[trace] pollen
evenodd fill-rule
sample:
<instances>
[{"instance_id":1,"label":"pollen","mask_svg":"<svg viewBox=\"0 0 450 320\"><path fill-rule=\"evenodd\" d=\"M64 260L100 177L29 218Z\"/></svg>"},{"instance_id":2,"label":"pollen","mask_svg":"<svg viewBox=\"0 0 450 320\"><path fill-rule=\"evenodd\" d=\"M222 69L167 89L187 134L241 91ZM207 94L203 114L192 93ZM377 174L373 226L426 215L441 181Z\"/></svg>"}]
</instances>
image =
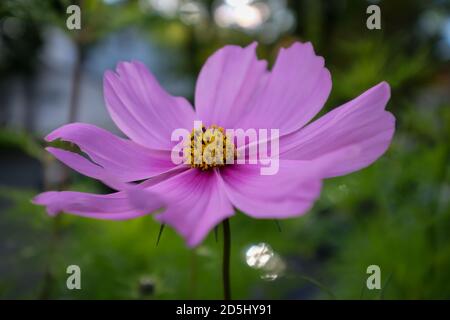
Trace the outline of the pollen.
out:
<instances>
[{"instance_id":1,"label":"pollen","mask_svg":"<svg viewBox=\"0 0 450 320\"><path fill-rule=\"evenodd\" d=\"M237 157L236 147L226 134L224 128L214 125L207 128L203 126L200 128L194 128L191 133L189 144L185 150L187 150L187 157L186 162L193 168L198 168L204 171L214 168L222 167L228 164L234 163L234 161Z\"/></svg>"}]
</instances>

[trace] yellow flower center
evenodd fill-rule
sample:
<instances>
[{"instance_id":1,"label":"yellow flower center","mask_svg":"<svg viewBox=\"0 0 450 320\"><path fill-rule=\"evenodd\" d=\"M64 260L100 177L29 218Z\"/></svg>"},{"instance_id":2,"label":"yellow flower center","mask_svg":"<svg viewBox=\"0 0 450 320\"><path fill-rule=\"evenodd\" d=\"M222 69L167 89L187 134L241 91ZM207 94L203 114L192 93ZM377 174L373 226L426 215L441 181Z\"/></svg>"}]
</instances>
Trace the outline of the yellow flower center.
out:
<instances>
[{"instance_id":1,"label":"yellow flower center","mask_svg":"<svg viewBox=\"0 0 450 320\"><path fill-rule=\"evenodd\" d=\"M217 167L221 167L227 164L232 164L237 157L236 147L227 137L223 128L215 125L213 125L208 128L204 126L201 128L194 128L191 133L190 138L190 145L188 146L187 163L194 168L199 168L204 171Z\"/></svg>"}]
</instances>

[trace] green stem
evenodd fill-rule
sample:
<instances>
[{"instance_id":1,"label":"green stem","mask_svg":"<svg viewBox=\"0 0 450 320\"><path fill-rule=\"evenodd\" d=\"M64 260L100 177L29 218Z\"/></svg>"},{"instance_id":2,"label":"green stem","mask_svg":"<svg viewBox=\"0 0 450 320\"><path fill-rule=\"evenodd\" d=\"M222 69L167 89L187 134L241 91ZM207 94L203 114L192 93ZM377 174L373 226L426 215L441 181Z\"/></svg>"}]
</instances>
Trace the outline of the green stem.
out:
<instances>
[{"instance_id":1,"label":"green stem","mask_svg":"<svg viewBox=\"0 0 450 320\"><path fill-rule=\"evenodd\" d=\"M224 247L223 252L223 269L222 269L224 296L224 300L231 300L230 274L230 251L231 247L230 234L230 228L229 219L227 218L222 222L223 228L223 242Z\"/></svg>"},{"instance_id":2,"label":"green stem","mask_svg":"<svg viewBox=\"0 0 450 320\"><path fill-rule=\"evenodd\" d=\"M197 286L198 270L197 253L195 248L191 251L190 272L190 280L189 287L190 299L194 300L196 298Z\"/></svg>"}]
</instances>

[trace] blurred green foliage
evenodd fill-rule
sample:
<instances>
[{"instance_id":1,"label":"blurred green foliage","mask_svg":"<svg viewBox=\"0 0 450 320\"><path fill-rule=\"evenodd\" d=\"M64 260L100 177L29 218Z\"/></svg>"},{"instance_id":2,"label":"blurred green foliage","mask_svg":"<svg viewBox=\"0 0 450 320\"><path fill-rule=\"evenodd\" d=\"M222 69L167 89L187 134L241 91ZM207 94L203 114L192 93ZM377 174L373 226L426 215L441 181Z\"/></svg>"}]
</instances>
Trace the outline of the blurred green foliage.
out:
<instances>
[{"instance_id":1,"label":"blurred green foliage","mask_svg":"<svg viewBox=\"0 0 450 320\"><path fill-rule=\"evenodd\" d=\"M449 13L447 2L400 1L382 2L383 31L368 31L364 25L366 3L362 1L289 1L297 17L297 26L275 42L261 45L257 54L273 62L279 47L297 40L312 40L317 52L325 57L333 78L333 90L324 112L353 97L384 79L392 85L392 99L387 108L397 117L397 128L393 143L388 152L372 166L351 175L326 181L322 195L312 211L305 216L280 222L281 233L273 221L253 220L240 213L231 219L232 239L232 285L234 298L310 298L391 299L450 298L450 193L449 176L450 106L447 93L450 82L448 61L439 59L435 47L437 38L421 36L417 27L421 14L430 9ZM58 298L62 299L109 298L165 299L174 298L221 298L221 238L216 242L213 232L200 247L190 250L173 230L165 227L160 244L156 246L159 225L149 216L126 222L100 221L65 215L50 219L43 208L31 204L30 200L40 189L0 186L0 298ZM235 30L220 30L212 25L186 26L177 19L166 19L154 13L142 13L138 1L124 1L112 6L100 1L85 1L86 27L83 34L74 34L74 40L84 47L94 44L102 37L124 26L137 26L153 41L183 52L188 66L184 72L195 77L206 57L217 48L228 43L246 44L254 37ZM67 1L2 1L0 12L3 16L15 15L35 26L33 39L40 39L41 24L63 26ZM248 267L244 258L246 247L265 241L283 258L287 266L285 274L274 281L262 281L259 272ZM18 151L45 164L48 160L36 138L27 133L2 127L0 131L0 148L3 152ZM30 54L26 63L23 55L2 55L0 70L4 80L21 63L26 66L36 64L39 44L30 51L25 38L18 44L9 43L7 50ZM108 192L101 184L72 173L68 189L81 191ZM380 265L382 272L383 291L366 289L366 267L372 264ZM66 266L76 264L82 268L82 290L69 291L66 287ZM74 148L57 141L59 147Z\"/></svg>"}]
</instances>

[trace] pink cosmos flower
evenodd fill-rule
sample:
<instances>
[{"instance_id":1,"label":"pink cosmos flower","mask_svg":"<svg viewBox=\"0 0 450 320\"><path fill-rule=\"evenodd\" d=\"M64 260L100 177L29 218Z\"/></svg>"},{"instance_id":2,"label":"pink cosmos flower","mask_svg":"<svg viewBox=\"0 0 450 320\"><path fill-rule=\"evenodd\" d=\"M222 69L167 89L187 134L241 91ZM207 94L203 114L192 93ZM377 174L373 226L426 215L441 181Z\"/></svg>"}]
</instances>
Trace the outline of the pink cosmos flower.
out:
<instances>
[{"instance_id":1,"label":"pink cosmos flower","mask_svg":"<svg viewBox=\"0 0 450 320\"><path fill-rule=\"evenodd\" d=\"M49 215L64 212L87 217L116 220L134 218L164 207L164 211L156 216L158 220L175 228L186 240L189 246L197 246L214 226L234 214L236 208L254 218L281 219L300 215L308 211L319 196L323 179L348 174L370 165L386 151L392 139L395 127L395 117L384 109L390 97L390 87L385 81L312 122L327 100L332 84L330 73L324 66L324 59L316 55L310 43L294 43L291 47L281 50L272 69L268 70L266 61L257 59L255 43L245 47L225 46L210 57L201 70L195 89L195 110L185 98L170 96L141 62L120 62L115 72L107 71L104 77L104 93L107 109L114 122L129 139L121 138L90 124L72 123L55 130L46 137L47 142L59 139L76 144L86 156L51 147L46 149L66 165L84 175L97 179L114 188L117 192L105 195L67 191L42 193L34 199L34 203L46 206ZM174 145L170 134L177 128L193 129L194 120L201 120L206 127L216 125L226 129L275 128L280 130L279 171L274 175L260 175L261 164L234 164L203 170L187 164L175 165L171 160L171 151Z\"/></svg>"}]
</instances>

